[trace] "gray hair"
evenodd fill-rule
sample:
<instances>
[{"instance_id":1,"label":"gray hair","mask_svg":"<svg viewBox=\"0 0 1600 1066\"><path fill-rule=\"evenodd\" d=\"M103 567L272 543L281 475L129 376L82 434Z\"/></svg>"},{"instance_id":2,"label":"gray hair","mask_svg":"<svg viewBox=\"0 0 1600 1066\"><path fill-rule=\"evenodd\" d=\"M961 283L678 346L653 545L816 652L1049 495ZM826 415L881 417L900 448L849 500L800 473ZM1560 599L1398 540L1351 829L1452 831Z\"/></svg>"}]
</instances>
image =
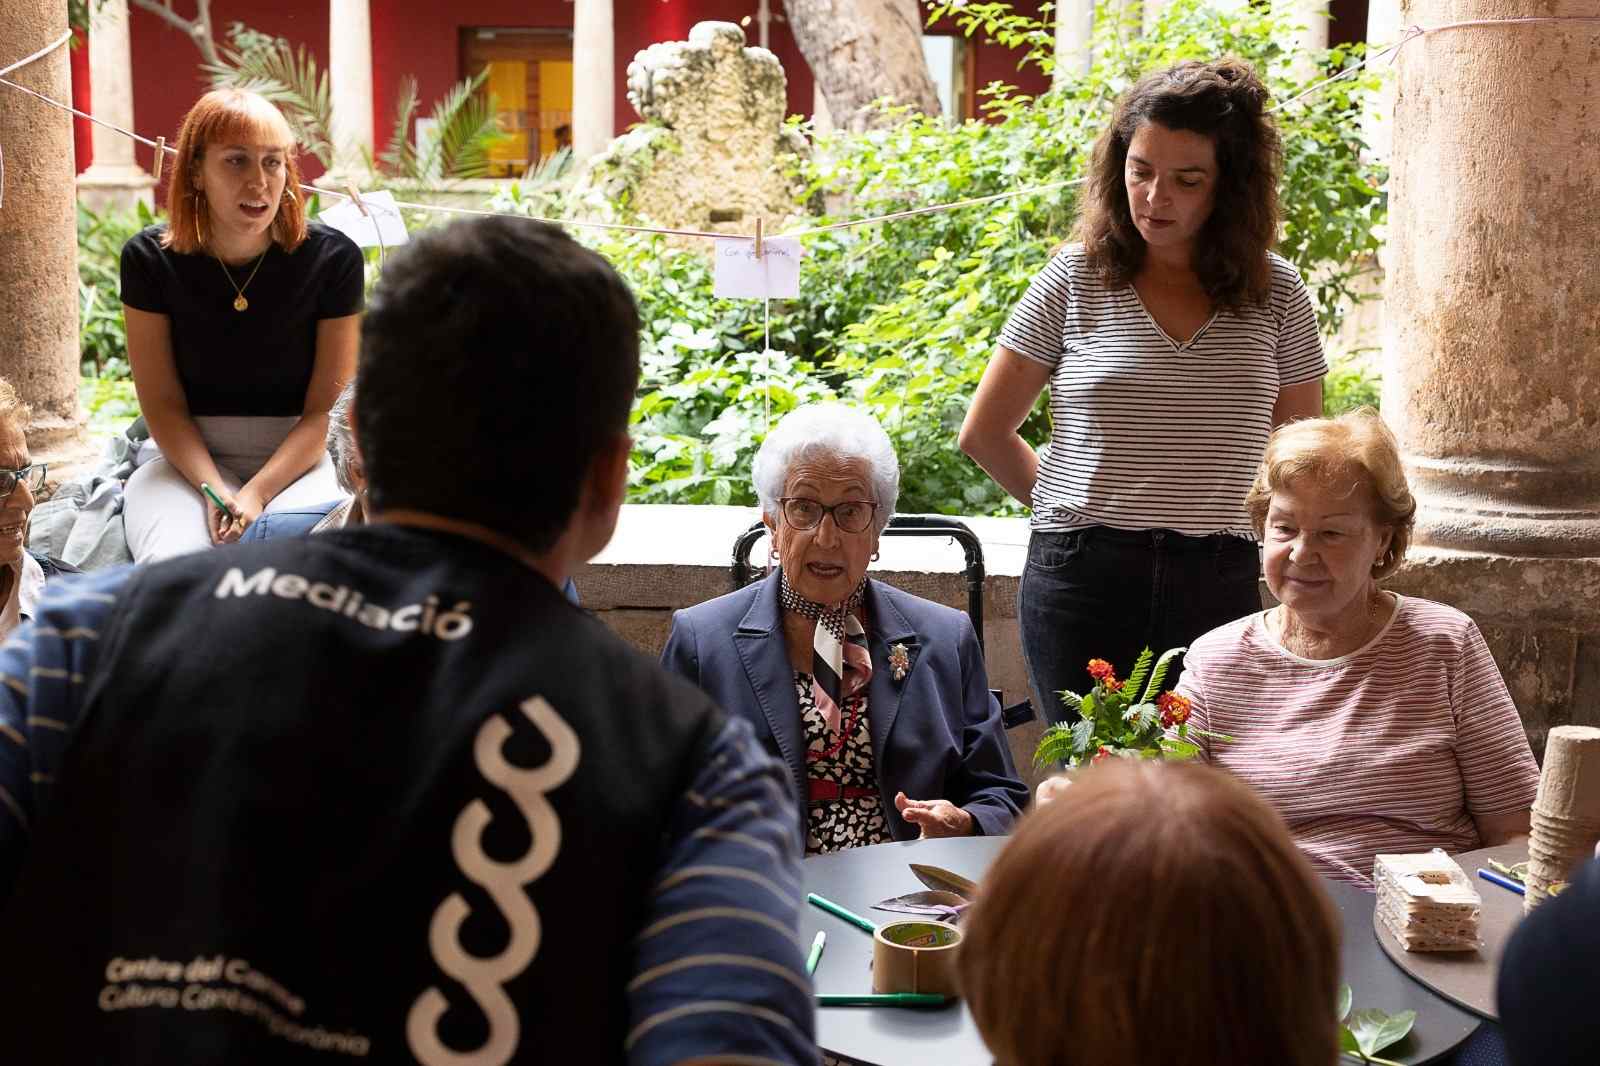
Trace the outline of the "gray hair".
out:
<instances>
[{"instance_id":1,"label":"gray hair","mask_svg":"<svg viewBox=\"0 0 1600 1066\"><path fill-rule=\"evenodd\" d=\"M341 391L329 410L326 449L332 462L337 483L342 490L355 496L358 491L351 475L351 468L356 460L356 450L352 428L349 420L351 404L354 396L355 383L352 379Z\"/></svg>"},{"instance_id":2,"label":"gray hair","mask_svg":"<svg viewBox=\"0 0 1600 1066\"><path fill-rule=\"evenodd\" d=\"M792 466L799 459L826 456L845 461L860 460L867 464L877 507L876 515L877 529L881 532L892 516L897 502L900 477L898 461L889 437L876 419L863 410L836 403L820 403L801 407L788 414L769 432L755 456L752 477L763 514L776 521L779 513L778 498L782 495Z\"/></svg>"}]
</instances>

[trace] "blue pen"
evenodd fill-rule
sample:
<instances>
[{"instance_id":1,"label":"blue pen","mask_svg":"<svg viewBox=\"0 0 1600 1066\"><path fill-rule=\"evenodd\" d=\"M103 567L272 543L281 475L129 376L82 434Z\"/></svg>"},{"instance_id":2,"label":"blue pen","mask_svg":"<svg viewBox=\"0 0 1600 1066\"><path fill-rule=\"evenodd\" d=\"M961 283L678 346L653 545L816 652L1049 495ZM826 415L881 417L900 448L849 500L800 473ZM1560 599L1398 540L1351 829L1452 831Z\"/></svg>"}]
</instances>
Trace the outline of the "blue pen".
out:
<instances>
[{"instance_id":1,"label":"blue pen","mask_svg":"<svg viewBox=\"0 0 1600 1066\"><path fill-rule=\"evenodd\" d=\"M1512 891L1519 895L1525 895L1524 887L1512 880L1485 869L1480 868L1476 871L1479 877L1490 882Z\"/></svg>"}]
</instances>

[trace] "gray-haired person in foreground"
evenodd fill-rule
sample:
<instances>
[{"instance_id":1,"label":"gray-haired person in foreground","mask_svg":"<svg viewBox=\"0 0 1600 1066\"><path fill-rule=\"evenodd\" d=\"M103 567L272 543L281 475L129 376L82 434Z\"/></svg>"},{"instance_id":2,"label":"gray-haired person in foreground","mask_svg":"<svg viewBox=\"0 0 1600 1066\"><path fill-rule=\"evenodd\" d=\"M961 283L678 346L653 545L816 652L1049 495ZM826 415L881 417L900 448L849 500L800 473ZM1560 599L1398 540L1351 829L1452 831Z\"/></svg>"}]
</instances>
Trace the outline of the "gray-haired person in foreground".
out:
<instances>
[{"instance_id":1,"label":"gray-haired person in foreground","mask_svg":"<svg viewBox=\"0 0 1600 1066\"><path fill-rule=\"evenodd\" d=\"M484 218L429 231L391 260L364 321L355 420L370 509L368 524L311 537L242 545L64 583L0 653L0 958L25 961L0 975L8 1061L37 1064L414 1062L418 1063L814 1063L812 996L797 941L799 856L784 769L697 688L661 670L559 594L563 581L611 538L624 492L630 445L626 425L639 373L637 316L631 295L608 263L550 226Z\"/></svg>"}]
</instances>

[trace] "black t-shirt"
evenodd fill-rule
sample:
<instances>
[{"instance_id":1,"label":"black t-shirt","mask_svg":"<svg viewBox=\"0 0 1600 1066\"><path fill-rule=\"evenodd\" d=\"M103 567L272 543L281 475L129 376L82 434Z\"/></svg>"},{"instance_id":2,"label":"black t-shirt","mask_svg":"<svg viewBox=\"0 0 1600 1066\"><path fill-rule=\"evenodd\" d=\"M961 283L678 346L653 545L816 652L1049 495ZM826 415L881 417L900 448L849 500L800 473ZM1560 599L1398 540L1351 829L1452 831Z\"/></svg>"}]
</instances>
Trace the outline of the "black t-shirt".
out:
<instances>
[{"instance_id":1,"label":"black t-shirt","mask_svg":"<svg viewBox=\"0 0 1600 1066\"><path fill-rule=\"evenodd\" d=\"M169 316L174 360L191 415L295 416L302 412L314 365L317 321L356 314L363 306L363 258L358 245L337 230L312 221L306 239L292 254L272 243L252 279L255 262L230 268L210 254L181 254L160 246L164 225L148 227L125 243L121 257L121 299L130 308ZM243 312L235 310L236 285L242 286L249 305Z\"/></svg>"}]
</instances>

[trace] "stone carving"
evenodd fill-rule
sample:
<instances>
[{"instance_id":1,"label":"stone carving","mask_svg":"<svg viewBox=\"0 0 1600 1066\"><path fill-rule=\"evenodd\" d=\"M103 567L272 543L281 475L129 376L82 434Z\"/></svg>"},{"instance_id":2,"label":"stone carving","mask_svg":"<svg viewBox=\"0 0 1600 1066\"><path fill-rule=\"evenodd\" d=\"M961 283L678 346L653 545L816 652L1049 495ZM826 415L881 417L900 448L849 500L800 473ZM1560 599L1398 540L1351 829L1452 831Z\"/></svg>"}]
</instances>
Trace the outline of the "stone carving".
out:
<instances>
[{"instance_id":1,"label":"stone carving","mask_svg":"<svg viewBox=\"0 0 1600 1066\"><path fill-rule=\"evenodd\" d=\"M576 215L638 219L662 226L750 234L759 216L773 229L785 218L799 212L800 183L786 173L809 148L799 132L786 128L786 76L777 58L766 49L747 46L743 29L729 22L701 22L691 29L688 42L659 42L638 53L627 69L628 97L644 122L613 141L605 152L591 160L575 186Z\"/></svg>"}]
</instances>

